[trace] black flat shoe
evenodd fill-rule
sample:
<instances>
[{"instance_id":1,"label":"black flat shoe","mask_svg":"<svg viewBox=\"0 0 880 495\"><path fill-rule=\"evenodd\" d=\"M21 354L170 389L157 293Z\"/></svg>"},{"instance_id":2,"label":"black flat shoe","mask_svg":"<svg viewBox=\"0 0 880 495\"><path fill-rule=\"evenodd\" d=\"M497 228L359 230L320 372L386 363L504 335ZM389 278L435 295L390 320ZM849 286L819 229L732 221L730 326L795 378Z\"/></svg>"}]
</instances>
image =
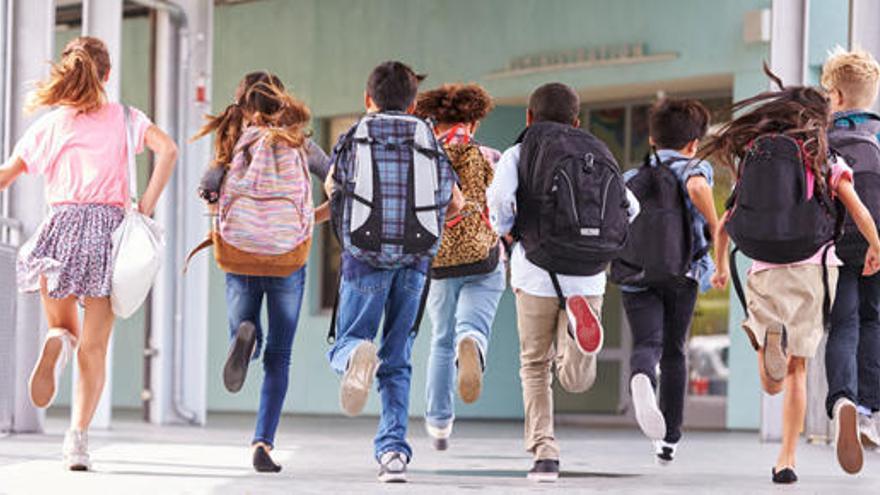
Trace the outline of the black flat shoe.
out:
<instances>
[{"instance_id":1,"label":"black flat shoe","mask_svg":"<svg viewBox=\"0 0 880 495\"><path fill-rule=\"evenodd\" d=\"M253 459L253 466L256 471L262 473L277 473L282 470L282 466L274 462L266 448L261 445L254 450Z\"/></svg>"},{"instance_id":2,"label":"black flat shoe","mask_svg":"<svg viewBox=\"0 0 880 495\"><path fill-rule=\"evenodd\" d=\"M254 324L248 321L245 321L240 324L230 349L223 371L223 381L226 389L231 393L235 393L241 390L245 381L249 364L253 355L256 343L256 328Z\"/></svg>"},{"instance_id":3,"label":"black flat shoe","mask_svg":"<svg viewBox=\"0 0 880 495\"><path fill-rule=\"evenodd\" d=\"M794 470L790 468L785 468L778 472L773 467L772 472L772 481L777 484L791 484L797 482L798 478Z\"/></svg>"}]
</instances>

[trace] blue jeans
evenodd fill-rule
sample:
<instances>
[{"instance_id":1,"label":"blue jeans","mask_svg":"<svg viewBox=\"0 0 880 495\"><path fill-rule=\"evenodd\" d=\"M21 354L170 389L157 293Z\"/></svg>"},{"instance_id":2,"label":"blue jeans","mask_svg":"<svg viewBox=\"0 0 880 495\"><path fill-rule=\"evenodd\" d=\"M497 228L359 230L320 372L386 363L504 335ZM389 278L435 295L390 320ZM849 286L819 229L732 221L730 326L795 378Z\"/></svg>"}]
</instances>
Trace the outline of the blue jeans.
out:
<instances>
[{"instance_id":1,"label":"blue jeans","mask_svg":"<svg viewBox=\"0 0 880 495\"><path fill-rule=\"evenodd\" d=\"M495 270L487 274L432 280L425 313L431 318L433 333L429 358L426 390L427 398L426 420L431 426L441 429L447 428L454 421L454 387L456 351L458 343L465 337L473 338L477 343L485 363L492 326L498 305L506 284L504 263L500 262Z\"/></svg>"},{"instance_id":2,"label":"blue jeans","mask_svg":"<svg viewBox=\"0 0 880 495\"><path fill-rule=\"evenodd\" d=\"M826 402L827 412L831 417L835 401L843 397L874 411L880 410L880 273L866 278L861 275L861 267L842 266L839 271L837 293L831 316L831 325L826 348L826 374L829 390Z\"/></svg>"},{"instance_id":3,"label":"blue jeans","mask_svg":"<svg viewBox=\"0 0 880 495\"><path fill-rule=\"evenodd\" d=\"M411 459L413 451L406 441L412 368L411 363L414 335L411 331L416 319L426 279L425 273L408 267L390 270L373 270L363 273L349 273L344 259L337 321L337 335L336 340L328 355L332 369L341 375L345 372L350 355L361 342L374 340L378 332L380 323L384 324L382 339L378 354L380 362L376 375L382 405L378 430L374 443L374 453L377 460L386 452L401 452Z\"/></svg>"},{"instance_id":4,"label":"blue jeans","mask_svg":"<svg viewBox=\"0 0 880 495\"><path fill-rule=\"evenodd\" d=\"M274 447L274 440L288 386L291 350L298 322L303 295L306 269L304 267L287 277L263 277L226 274L226 294L231 338L235 337L239 325L244 321L251 321L257 329L257 344L254 359L258 358L262 349L264 375L253 443L262 442ZM268 320L268 333L264 332L260 321L262 302L265 295L267 304Z\"/></svg>"}]
</instances>

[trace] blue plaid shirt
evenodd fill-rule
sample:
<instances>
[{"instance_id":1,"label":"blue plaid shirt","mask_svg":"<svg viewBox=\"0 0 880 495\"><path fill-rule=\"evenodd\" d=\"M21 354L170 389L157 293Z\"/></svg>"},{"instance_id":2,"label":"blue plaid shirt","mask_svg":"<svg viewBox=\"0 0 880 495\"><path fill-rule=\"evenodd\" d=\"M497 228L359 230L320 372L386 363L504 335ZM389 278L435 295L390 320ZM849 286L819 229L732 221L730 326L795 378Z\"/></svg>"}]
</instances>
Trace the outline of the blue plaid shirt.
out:
<instances>
[{"instance_id":1,"label":"blue plaid shirt","mask_svg":"<svg viewBox=\"0 0 880 495\"><path fill-rule=\"evenodd\" d=\"M383 213L387 221L383 223L382 237L386 239L403 240L405 225L405 212L402 206L406 205L410 179L409 173L414 151L408 146L397 147L380 144L372 144L371 149L379 177L378 185L381 189ZM415 123L392 119L385 119L368 122L370 136L378 141L391 144L398 143L402 144L411 140L415 131ZM439 152L443 166L439 167L437 203L445 205L451 200L453 186L457 179L451 165L441 145L431 136L433 147ZM431 256L402 254L403 244L383 244L383 254L395 257L404 257L404 265L417 269L423 273L427 273L432 260ZM356 258L349 253L343 252L343 268L345 275L369 273L379 269ZM339 155L337 145L331 158L331 163L336 165L338 161L354 159ZM445 215L445 207L438 212L442 220ZM340 137L340 142L351 132Z\"/></svg>"}]
</instances>

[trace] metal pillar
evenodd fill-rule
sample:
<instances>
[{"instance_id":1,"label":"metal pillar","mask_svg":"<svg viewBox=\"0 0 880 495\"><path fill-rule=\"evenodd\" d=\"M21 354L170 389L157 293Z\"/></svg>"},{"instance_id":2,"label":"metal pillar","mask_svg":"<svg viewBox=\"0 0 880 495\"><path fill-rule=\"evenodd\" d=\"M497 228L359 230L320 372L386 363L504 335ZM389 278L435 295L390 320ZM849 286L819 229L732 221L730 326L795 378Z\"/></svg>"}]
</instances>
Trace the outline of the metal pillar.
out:
<instances>
[{"instance_id":1,"label":"metal pillar","mask_svg":"<svg viewBox=\"0 0 880 495\"><path fill-rule=\"evenodd\" d=\"M786 85L801 85L807 82L809 17L809 0L773 0L771 8L770 66ZM783 392L774 397L762 392L761 432L761 439L770 441L781 439L782 427L782 418Z\"/></svg>"},{"instance_id":2,"label":"metal pillar","mask_svg":"<svg viewBox=\"0 0 880 495\"><path fill-rule=\"evenodd\" d=\"M122 18L123 0L84 0L83 7L83 15L82 34L99 38L103 40L108 49L111 61L111 68L109 80L105 85L108 100L112 102L120 100L121 63L120 59L122 36ZM112 415L113 338L111 333L111 339L109 343L106 362L106 377L103 391L91 424L91 428L109 429ZM78 374L78 367L73 365L73 392L70 397L75 397Z\"/></svg>"},{"instance_id":3,"label":"metal pillar","mask_svg":"<svg viewBox=\"0 0 880 495\"><path fill-rule=\"evenodd\" d=\"M880 20L880 2L873 0L850 0L849 27L849 44L850 48L860 47L872 53L876 58L880 58L880 31L877 27ZM876 102L873 109L880 112L880 103Z\"/></svg>"},{"instance_id":4,"label":"metal pillar","mask_svg":"<svg viewBox=\"0 0 880 495\"><path fill-rule=\"evenodd\" d=\"M207 261L203 258L194 262L185 277L180 274L185 253L204 238L207 227L203 206L192 192L197 188L200 172L210 155L210 142L189 143L189 139L197 130L203 114L210 110L208 101L196 96L209 93L213 7L213 2L188 0L175 3L147 0L134 1L157 10L155 123L175 137L180 149L180 157L176 172L157 208L156 217L167 230L166 260L153 290L151 348L156 352L151 360L150 407L150 421L158 424L177 423L204 424L206 417L208 278Z\"/></svg>"},{"instance_id":5,"label":"metal pillar","mask_svg":"<svg viewBox=\"0 0 880 495\"><path fill-rule=\"evenodd\" d=\"M52 58L54 50L54 29L55 9L54 0L13 0L9 3L6 19L10 22L4 34L7 35L6 80L8 91L5 111L4 148L7 152L32 121L35 116L25 116L23 108L30 82L44 78L49 73L46 61ZM30 294L17 297L15 329L15 401L12 430L18 432L39 432L43 431L44 413L33 408L28 397L28 377L37 358L42 338L45 334L45 322L37 295ZM45 211L43 188L39 178L26 176L19 179L10 191L9 215L22 223L24 237L28 237L34 233L42 220Z\"/></svg>"}]
</instances>

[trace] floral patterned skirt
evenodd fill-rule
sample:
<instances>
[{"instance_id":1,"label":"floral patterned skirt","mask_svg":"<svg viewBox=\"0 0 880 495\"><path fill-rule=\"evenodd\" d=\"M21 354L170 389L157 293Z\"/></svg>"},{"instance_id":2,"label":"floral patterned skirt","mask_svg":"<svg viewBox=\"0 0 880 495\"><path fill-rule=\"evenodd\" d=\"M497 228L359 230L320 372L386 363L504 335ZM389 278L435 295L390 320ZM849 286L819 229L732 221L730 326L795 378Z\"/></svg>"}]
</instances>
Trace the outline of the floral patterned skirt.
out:
<instances>
[{"instance_id":1,"label":"floral patterned skirt","mask_svg":"<svg viewBox=\"0 0 880 495\"><path fill-rule=\"evenodd\" d=\"M18 256L17 275L19 290L23 292L40 291L40 277L46 278L49 297L59 299L74 296L81 299L87 297L109 297L111 289L112 265L112 234L124 219L125 211L122 207L100 204L69 204L54 206L50 215L30 240L22 246Z\"/></svg>"}]
</instances>

